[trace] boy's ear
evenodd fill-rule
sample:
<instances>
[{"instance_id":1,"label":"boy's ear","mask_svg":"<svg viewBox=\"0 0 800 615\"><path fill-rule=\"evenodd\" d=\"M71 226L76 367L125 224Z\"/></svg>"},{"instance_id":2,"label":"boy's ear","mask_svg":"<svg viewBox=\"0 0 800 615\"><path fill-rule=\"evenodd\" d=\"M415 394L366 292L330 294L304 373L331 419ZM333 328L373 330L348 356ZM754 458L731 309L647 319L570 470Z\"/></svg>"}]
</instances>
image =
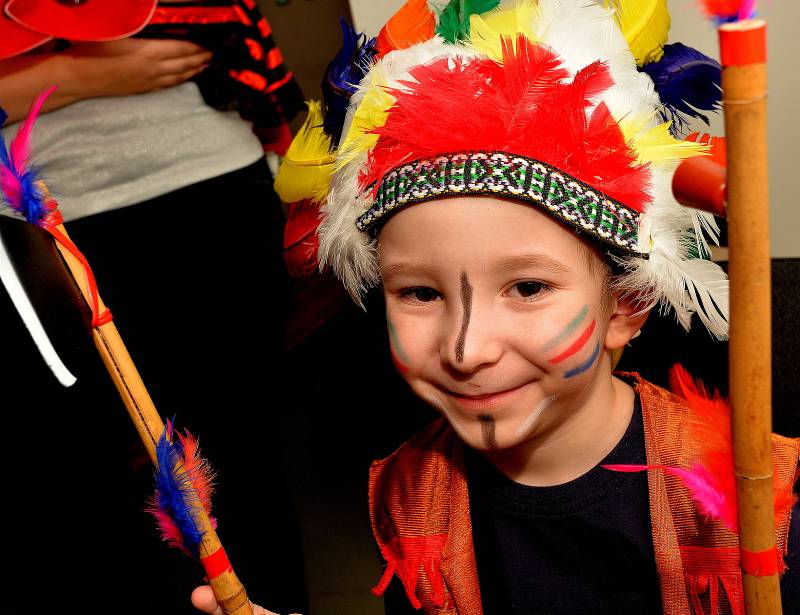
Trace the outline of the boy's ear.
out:
<instances>
[{"instance_id":1,"label":"boy's ear","mask_svg":"<svg viewBox=\"0 0 800 615\"><path fill-rule=\"evenodd\" d=\"M605 341L605 347L610 350L623 348L629 341L637 335L649 316L650 310L643 309L643 304L636 296L625 295L621 296L615 293L612 297L611 311Z\"/></svg>"}]
</instances>

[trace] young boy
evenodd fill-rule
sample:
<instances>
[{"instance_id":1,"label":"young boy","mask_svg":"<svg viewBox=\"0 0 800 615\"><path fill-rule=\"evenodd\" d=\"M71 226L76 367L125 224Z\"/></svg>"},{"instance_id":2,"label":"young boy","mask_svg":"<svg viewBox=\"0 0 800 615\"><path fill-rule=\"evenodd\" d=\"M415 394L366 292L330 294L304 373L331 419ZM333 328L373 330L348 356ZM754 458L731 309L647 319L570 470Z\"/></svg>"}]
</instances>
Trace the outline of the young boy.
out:
<instances>
[{"instance_id":1,"label":"young boy","mask_svg":"<svg viewBox=\"0 0 800 615\"><path fill-rule=\"evenodd\" d=\"M708 444L690 439L691 411L685 401L631 374L612 374L612 354L635 337L654 304L670 305L685 325L694 311L717 337L727 336L727 284L719 267L690 255L706 251L700 227L713 228L712 219L677 205L670 192L670 178L678 159L700 153L694 145L675 140L656 118L662 107L649 78L635 69L659 49L641 48L636 59L610 11L585 3L544 0L472 18L465 33L437 32L462 44L454 45L437 38L413 45L400 44L374 64L353 98L320 231L320 260L331 265L357 300L368 286L382 284L394 364L413 390L444 416L370 471L370 504L374 534L387 565L375 593L387 593L387 613L423 611L436 614L583 613L743 613L737 535L698 511L686 486L661 469L638 474L614 472L604 465L643 465L687 468L702 458ZM790 510L777 517L777 548L793 557L783 578L785 613L799 605L798 527L789 539ZM774 437L777 494L789 497L797 470L798 441ZM358 378L370 378L367 365Z\"/></svg>"}]
</instances>

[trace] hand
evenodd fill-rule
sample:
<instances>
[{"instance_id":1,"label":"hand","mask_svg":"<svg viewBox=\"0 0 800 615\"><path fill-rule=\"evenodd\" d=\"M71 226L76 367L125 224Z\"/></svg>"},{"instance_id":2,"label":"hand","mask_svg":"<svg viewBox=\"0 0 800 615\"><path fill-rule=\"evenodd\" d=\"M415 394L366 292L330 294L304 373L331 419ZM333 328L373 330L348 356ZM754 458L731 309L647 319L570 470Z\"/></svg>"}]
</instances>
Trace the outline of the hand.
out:
<instances>
[{"instance_id":1,"label":"hand","mask_svg":"<svg viewBox=\"0 0 800 615\"><path fill-rule=\"evenodd\" d=\"M192 603L194 607L203 612L212 615L223 615L222 609L218 604L210 586L199 586L193 592L191 598ZM251 603L254 615L278 615L259 606Z\"/></svg>"},{"instance_id":2,"label":"hand","mask_svg":"<svg viewBox=\"0 0 800 615\"><path fill-rule=\"evenodd\" d=\"M116 41L75 44L63 53L70 61L81 98L138 94L174 86L191 78L203 70L212 57L212 53L189 41L138 39L130 38Z\"/></svg>"}]
</instances>

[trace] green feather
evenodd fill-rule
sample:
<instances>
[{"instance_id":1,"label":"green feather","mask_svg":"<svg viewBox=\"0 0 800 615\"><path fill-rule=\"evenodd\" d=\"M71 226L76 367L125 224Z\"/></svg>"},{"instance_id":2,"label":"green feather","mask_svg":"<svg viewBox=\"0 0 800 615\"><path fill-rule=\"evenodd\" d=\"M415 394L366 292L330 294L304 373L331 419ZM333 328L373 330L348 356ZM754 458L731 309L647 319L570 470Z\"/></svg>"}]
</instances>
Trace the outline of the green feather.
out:
<instances>
[{"instance_id":1,"label":"green feather","mask_svg":"<svg viewBox=\"0 0 800 615\"><path fill-rule=\"evenodd\" d=\"M483 14L499 6L500 0L451 0L441 11L436 31L442 38L451 43L469 39L470 33L470 15L475 14Z\"/></svg>"}]
</instances>

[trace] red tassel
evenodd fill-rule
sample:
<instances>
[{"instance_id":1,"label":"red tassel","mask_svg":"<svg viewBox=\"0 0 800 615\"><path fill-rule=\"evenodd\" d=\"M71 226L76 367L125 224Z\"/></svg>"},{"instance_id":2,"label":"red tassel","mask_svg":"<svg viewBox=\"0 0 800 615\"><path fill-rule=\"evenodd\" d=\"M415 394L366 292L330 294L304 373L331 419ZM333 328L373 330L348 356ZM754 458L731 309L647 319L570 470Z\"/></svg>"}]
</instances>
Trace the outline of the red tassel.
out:
<instances>
[{"instance_id":1,"label":"red tassel","mask_svg":"<svg viewBox=\"0 0 800 615\"><path fill-rule=\"evenodd\" d=\"M395 573L401 579L407 598L415 609L419 609L423 606L416 595L416 591L421 567L424 571L431 585L431 601L435 606L443 607L445 603L445 585L441 570L442 551L447 538L447 534L428 536L395 538L381 548L381 553L388 564L378 584L371 590L374 595L382 596Z\"/></svg>"}]
</instances>

